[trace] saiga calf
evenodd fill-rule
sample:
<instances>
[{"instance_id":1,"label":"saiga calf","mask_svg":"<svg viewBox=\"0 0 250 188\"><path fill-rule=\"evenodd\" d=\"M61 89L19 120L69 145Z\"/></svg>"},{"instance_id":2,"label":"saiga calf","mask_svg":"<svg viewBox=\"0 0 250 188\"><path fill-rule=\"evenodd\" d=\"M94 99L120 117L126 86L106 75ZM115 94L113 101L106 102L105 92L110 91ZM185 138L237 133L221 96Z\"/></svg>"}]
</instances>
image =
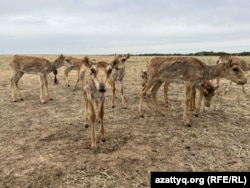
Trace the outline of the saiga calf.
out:
<instances>
[{"instance_id":1,"label":"saiga calf","mask_svg":"<svg viewBox=\"0 0 250 188\"><path fill-rule=\"evenodd\" d=\"M44 58L33 57L27 56L15 55L12 60L10 64L11 67L13 71L13 76L11 79L11 86L12 98L14 102L16 102L15 93L15 87L20 100L24 100L22 99L18 86L18 82L23 75L26 74L38 74L40 78L40 99L41 103L45 103L44 92L44 87L45 85L46 93L46 97L51 99L52 100L49 95L48 89L48 85L47 76L49 73L53 72L55 76L54 83L57 83L57 77L56 79L57 69L68 64L68 60L62 55L59 56L54 62L50 62L50 61Z\"/></svg>"},{"instance_id":2,"label":"saiga calf","mask_svg":"<svg viewBox=\"0 0 250 188\"><path fill-rule=\"evenodd\" d=\"M70 56L66 58L70 61L69 62L70 65L65 68L64 72L68 87L70 87L69 82L68 76L69 72L73 70L77 70L78 78L74 86L73 85L73 90L75 90L77 85L79 81L79 73L81 65L85 63L83 62L87 60L84 57L83 59L77 58ZM96 59L91 59L92 62L96 61L94 60Z\"/></svg>"},{"instance_id":3,"label":"saiga calf","mask_svg":"<svg viewBox=\"0 0 250 188\"><path fill-rule=\"evenodd\" d=\"M250 69L250 64L249 64L245 61L242 59L238 57L226 55L222 56L220 56L216 63L217 64L227 61L230 59L232 59L234 62L235 63L240 67L246 72L248 72ZM230 81L230 82L227 86L225 92L226 95L229 90L231 85L232 85L232 81ZM243 84L242 86L242 90L244 94L246 94L245 89ZM217 80L217 85L219 85L219 77Z\"/></svg>"},{"instance_id":4,"label":"saiga calf","mask_svg":"<svg viewBox=\"0 0 250 188\"><path fill-rule=\"evenodd\" d=\"M184 123L186 126L190 126L190 121L187 113L189 105L191 98L191 93L192 87L199 87L202 82L216 78L225 78L230 80L238 84L244 84L247 82L247 78L245 72L235 63L230 59L229 61L220 63L216 65L210 66L195 58L189 57L156 57L151 60L151 65L147 68L148 77L148 81L142 91L140 99L139 110L140 116L143 117L142 108L144 97L147 91L153 86L152 95L157 111L163 114L160 109L155 96L157 91L163 82L172 82L176 80L182 80L185 84L185 101L183 117Z\"/></svg>"},{"instance_id":5,"label":"saiga calf","mask_svg":"<svg viewBox=\"0 0 250 188\"><path fill-rule=\"evenodd\" d=\"M123 108L127 108L127 104L124 97L124 81L125 69L125 65L126 61L130 58L130 54L126 54L128 55L117 55L116 54L115 59L119 59L119 63L116 67L116 68L112 70L112 72L110 76L109 84L111 85L112 89L112 108L116 107L115 106L114 104L116 87L116 82L120 82L121 96Z\"/></svg>"},{"instance_id":6,"label":"saiga calf","mask_svg":"<svg viewBox=\"0 0 250 188\"><path fill-rule=\"evenodd\" d=\"M202 99L204 99L204 103L206 107L210 107L211 102L212 98L215 94L215 92L219 87L220 86L216 86L214 87L210 81L205 81L198 86L200 87L192 87L191 93L190 104L190 110L194 111L195 109L195 114L193 115L197 116L199 115L201 103ZM168 88L170 84L170 82L164 82L164 103L165 107L168 107ZM148 77L147 70L141 70L142 85L143 89L148 80ZM195 104L196 94L196 88L198 89L200 94L198 102L199 102L197 108ZM173 80L174 83L182 83L183 85L183 81L182 80L178 81L177 80ZM147 66L151 63L149 61L149 63ZM153 89L150 91L153 92Z\"/></svg>"},{"instance_id":7,"label":"saiga calf","mask_svg":"<svg viewBox=\"0 0 250 188\"><path fill-rule=\"evenodd\" d=\"M98 119L100 123L101 140L105 142L104 121L103 123L104 113L104 107L106 88L107 81L109 80L112 70L116 68L120 62L120 58L116 58L110 63L105 62L103 61L93 62L87 57L85 57L83 66L81 66L79 75L82 84L82 88L84 92L85 100L85 118L84 123L87 128L90 122L92 127L91 136L91 148L95 150L96 148L96 121ZM94 107L94 103L96 103L96 108Z\"/></svg>"}]
</instances>

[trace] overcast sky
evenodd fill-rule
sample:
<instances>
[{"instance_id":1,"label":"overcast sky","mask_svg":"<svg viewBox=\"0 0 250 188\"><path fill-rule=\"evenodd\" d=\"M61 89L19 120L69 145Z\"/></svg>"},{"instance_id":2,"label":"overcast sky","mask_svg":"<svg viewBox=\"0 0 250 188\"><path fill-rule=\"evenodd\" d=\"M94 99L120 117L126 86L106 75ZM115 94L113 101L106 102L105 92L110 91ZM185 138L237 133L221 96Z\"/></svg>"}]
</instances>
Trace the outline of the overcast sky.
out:
<instances>
[{"instance_id":1,"label":"overcast sky","mask_svg":"<svg viewBox=\"0 0 250 188\"><path fill-rule=\"evenodd\" d=\"M69 54L99 54L130 53L134 54L143 53L188 53L202 51L216 51L235 52L250 51L250 0L0 0L0 54L56 54L60 53Z\"/></svg>"}]
</instances>

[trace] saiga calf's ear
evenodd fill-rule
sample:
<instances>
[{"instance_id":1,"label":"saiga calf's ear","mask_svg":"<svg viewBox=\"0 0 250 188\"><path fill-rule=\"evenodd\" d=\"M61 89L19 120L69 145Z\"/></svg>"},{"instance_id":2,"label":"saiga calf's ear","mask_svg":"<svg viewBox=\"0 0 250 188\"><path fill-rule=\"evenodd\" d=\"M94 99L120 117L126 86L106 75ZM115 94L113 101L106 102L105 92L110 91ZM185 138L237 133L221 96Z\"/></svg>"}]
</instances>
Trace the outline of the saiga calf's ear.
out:
<instances>
[{"instance_id":1,"label":"saiga calf's ear","mask_svg":"<svg viewBox=\"0 0 250 188\"><path fill-rule=\"evenodd\" d=\"M126 60L130 58L130 54L128 53L126 57Z\"/></svg>"},{"instance_id":2,"label":"saiga calf's ear","mask_svg":"<svg viewBox=\"0 0 250 188\"><path fill-rule=\"evenodd\" d=\"M96 74L96 65L93 64L90 68L91 70L91 74Z\"/></svg>"},{"instance_id":3,"label":"saiga calf's ear","mask_svg":"<svg viewBox=\"0 0 250 188\"><path fill-rule=\"evenodd\" d=\"M93 64L93 61L90 60L88 56L85 56L83 60L83 63L86 67L91 68Z\"/></svg>"},{"instance_id":4,"label":"saiga calf's ear","mask_svg":"<svg viewBox=\"0 0 250 188\"><path fill-rule=\"evenodd\" d=\"M112 71L112 66L110 65L109 64L106 68L107 74L110 75Z\"/></svg>"}]
</instances>

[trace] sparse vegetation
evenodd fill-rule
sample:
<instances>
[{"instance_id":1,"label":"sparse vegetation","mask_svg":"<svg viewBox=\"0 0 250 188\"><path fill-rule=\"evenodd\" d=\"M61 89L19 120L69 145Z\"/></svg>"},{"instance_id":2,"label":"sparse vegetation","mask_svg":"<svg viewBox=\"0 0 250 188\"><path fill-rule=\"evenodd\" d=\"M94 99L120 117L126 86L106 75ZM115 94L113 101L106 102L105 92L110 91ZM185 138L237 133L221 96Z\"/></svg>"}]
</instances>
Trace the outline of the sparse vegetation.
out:
<instances>
[{"instance_id":1,"label":"sparse vegetation","mask_svg":"<svg viewBox=\"0 0 250 188\"><path fill-rule=\"evenodd\" d=\"M95 155L90 149L90 128L85 128L83 123L84 105L83 93L79 84L74 92L67 86L64 77L64 67L58 70L59 85L53 85L53 74L48 75L49 88L55 99L45 104L40 104L37 93L39 92L39 81L35 75L25 75L19 83L25 101L14 103L11 98L10 81L12 74L9 64L12 56L2 55L0 59L0 109L0 187L63 187L67 188L74 187L150 187L150 171L250 171L250 123L250 91L249 80L246 86L246 95L242 93L241 87L233 84L229 93L224 96L224 89L228 82L222 79L218 94L213 99L211 108L202 111L197 122L197 118L191 115L192 127L185 127L182 121L184 89L182 84L171 84L169 88L169 107L164 109L167 116L163 117L156 113L151 98L145 98L145 115L144 120L139 117L138 107L141 88L141 81L140 74L141 68L146 67L146 63L150 56L131 56L126 65L126 74L124 78L125 94L127 101L127 109L117 106L114 110L111 106L112 89L108 90L105 107L106 142L101 142L98 133L98 147ZM214 64L218 56L196 56L209 64ZM73 83L77 78L77 71L72 71L68 79ZM157 93L160 105L163 106L163 92L161 87L159 92ZM36 55L53 61L57 55ZM94 56L95 59L110 60L111 56ZM250 57L244 55L243 59L250 63ZM81 58L85 55L79 55L77 56Z\"/></svg>"}]
</instances>

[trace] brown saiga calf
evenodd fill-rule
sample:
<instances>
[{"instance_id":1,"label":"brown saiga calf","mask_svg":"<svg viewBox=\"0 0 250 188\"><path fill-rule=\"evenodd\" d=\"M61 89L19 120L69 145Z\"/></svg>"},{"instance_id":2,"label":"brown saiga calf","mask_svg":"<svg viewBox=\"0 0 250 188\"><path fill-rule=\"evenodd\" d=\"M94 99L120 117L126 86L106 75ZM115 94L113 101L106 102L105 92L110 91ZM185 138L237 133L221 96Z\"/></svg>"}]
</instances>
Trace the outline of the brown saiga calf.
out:
<instances>
[{"instance_id":1,"label":"brown saiga calf","mask_svg":"<svg viewBox=\"0 0 250 188\"><path fill-rule=\"evenodd\" d=\"M121 96L123 108L127 108L127 104L124 97L124 81L125 69L125 65L126 61L130 58L130 54L126 54L128 55L117 55L116 54L115 59L119 59L119 63L116 67L116 68L112 70L112 73L111 73L109 82L112 88L113 93L112 94L112 108L116 107L115 106L114 104L115 96L116 86L116 82L120 82Z\"/></svg>"},{"instance_id":2,"label":"brown saiga calf","mask_svg":"<svg viewBox=\"0 0 250 188\"><path fill-rule=\"evenodd\" d=\"M105 61L92 62L88 57L84 57L84 64L81 66L79 75L82 84L82 88L84 92L85 100L85 121L84 123L86 128L90 123L92 127L91 136L91 148L95 150L96 148L96 120L98 119L100 123L101 140L105 142L104 121L103 123L104 114L104 110L105 94L107 89L106 86L108 80L109 80L112 70L116 68L119 63L120 59L116 57L111 63L103 62ZM94 103L97 103L95 108Z\"/></svg>"},{"instance_id":3,"label":"brown saiga calf","mask_svg":"<svg viewBox=\"0 0 250 188\"><path fill-rule=\"evenodd\" d=\"M77 58L70 56L66 58L70 61L68 61L70 65L65 68L64 72L68 87L70 87L69 82L68 76L69 72L71 72L73 70L77 70L78 74L78 78L74 86L73 85L73 90L75 90L77 85L79 81L79 73L81 65L85 63L84 62L87 60L85 58L81 59L82 58ZM96 61L94 60L96 59L91 59L92 62Z\"/></svg>"},{"instance_id":4,"label":"brown saiga calf","mask_svg":"<svg viewBox=\"0 0 250 188\"><path fill-rule=\"evenodd\" d=\"M14 102L16 102L15 93L15 87L20 100L23 100L20 93L18 86L18 82L23 75L26 74L38 74L40 78L40 99L41 103L45 103L44 91L44 87L45 85L46 93L46 97L51 99L52 100L49 95L48 89L48 85L47 76L49 73L53 72L55 76L54 83L57 83L57 77L56 79L57 69L63 66L69 65L68 64L68 60L62 55L59 56L55 61L51 62L48 60L44 58L34 57L27 56L15 55L10 65L13 71L13 76L11 79L11 86L12 98Z\"/></svg>"},{"instance_id":5,"label":"brown saiga calf","mask_svg":"<svg viewBox=\"0 0 250 188\"><path fill-rule=\"evenodd\" d=\"M216 90L220 87L218 86L213 86L211 82L209 81L204 81L204 82L200 84L197 88L199 90L200 96L198 103L199 102L198 106L195 105L196 93L196 87L192 87L191 93L190 106L190 110L194 111L195 109L195 114L193 115L197 116L199 115L201 103L202 99L204 99L204 103L206 107L210 107L212 98L215 94ZM170 84L170 82L164 82L164 104L167 108L168 106L168 88ZM147 70L141 70L142 86L143 87L144 87L148 80ZM173 80L174 83L182 83L183 85L183 81L182 80L178 81ZM150 61L149 64L147 65L150 65ZM152 89L151 93L153 91Z\"/></svg>"},{"instance_id":6,"label":"brown saiga calf","mask_svg":"<svg viewBox=\"0 0 250 188\"><path fill-rule=\"evenodd\" d=\"M232 59L233 62L237 64L239 64L237 65L243 69L241 70L245 70L243 71L248 72L250 69L250 64L249 64L245 61L242 59L238 57L226 55L222 56L220 56L216 63L217 64L227 61L230 59ZM227 94L227 92L228 92L231 85L232 85L232 81L231 80L227 87L225 91L225 94ZM242 85L242 89L244 94L246 94L245 90L244 85ZM219 79L217 79L217 85L219 85Z\"/></svg>"},{"instance_id":7,"label":"brown saiga calf","mask_svg":"<svg viewBox=\"0 0 250 188\"><path fill-rule=\"evenodd\" d=\"M225 78L230 80L238 84L245 84L247 81L246 73L235 63L231 59L228 61L220 63L216 65L210 66L195 58L189 57L156 57L151 60L152 63L148 66L147 70L148 76L148 81L142 91L140 99L139 110L140 116L143 117L142 108L144 97L147 91L152 87L152 96L158 112L162 113L157 102L156 97L156 93L159 88L163 82L171 82L181 80L185 83L185 101L183 117L184 123L186 126L190 126L190 122L189 117L187 112L191 98L191 93L192 87L199 87L202 82L216 78Z\"/></svg>"}]
</instances>

